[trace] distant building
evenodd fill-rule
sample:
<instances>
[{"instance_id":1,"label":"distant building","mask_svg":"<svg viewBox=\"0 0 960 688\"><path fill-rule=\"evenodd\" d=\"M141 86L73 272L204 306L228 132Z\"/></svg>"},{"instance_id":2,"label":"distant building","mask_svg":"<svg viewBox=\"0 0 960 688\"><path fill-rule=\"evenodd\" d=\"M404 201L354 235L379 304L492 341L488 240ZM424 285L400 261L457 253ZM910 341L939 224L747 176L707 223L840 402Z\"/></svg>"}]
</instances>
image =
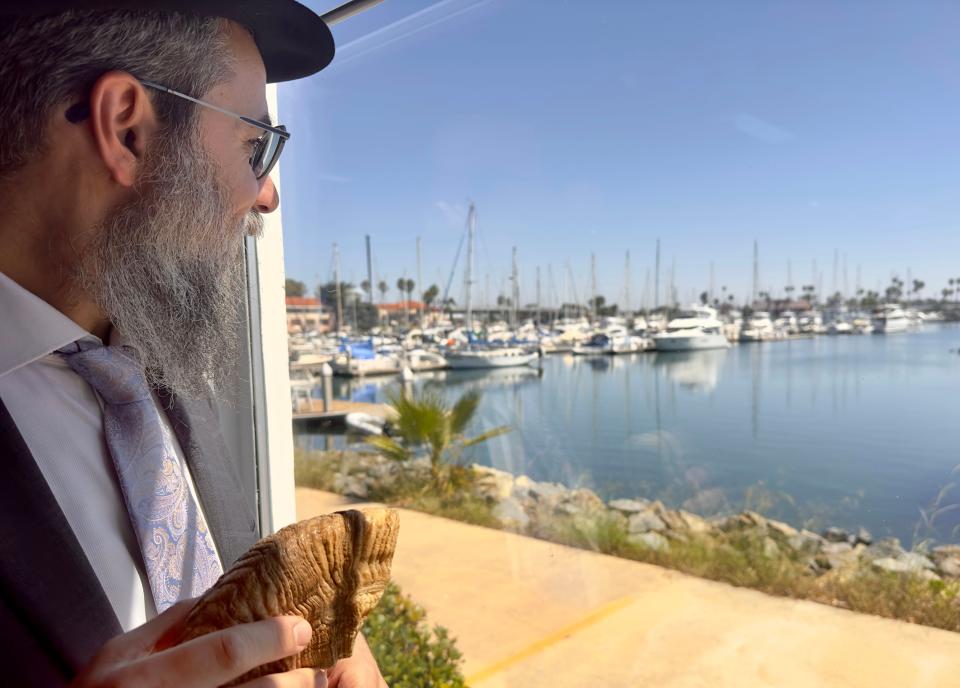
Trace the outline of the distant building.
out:
<instances>
[{"instance_id":1,"label":"distant building","mask_svg":"<svg viewBox=\"0 0 960 688\"><path fill-rule=\"evenodd\" d=\"M331 327L331 317L318 299L310 297L302 297L286 296L286 307L288 334L299 334L314 331L322 333L330 331Z\"/></svg>"},{"instance_id":2,"label":"distant building","mask_svg":"<svg viewBox=\"0 0 960 688\"><path fill-rule=\"evenodd\" d=\"M425 326L433 326L442 316L441 308L434 306L429 306L419 301L411 300L392 303L381 303L377 305L380 319L385 322L391 322L403 325L408 312L411 325L417 323L421 312L425 312Z\"/></svg>"}]
</instances>

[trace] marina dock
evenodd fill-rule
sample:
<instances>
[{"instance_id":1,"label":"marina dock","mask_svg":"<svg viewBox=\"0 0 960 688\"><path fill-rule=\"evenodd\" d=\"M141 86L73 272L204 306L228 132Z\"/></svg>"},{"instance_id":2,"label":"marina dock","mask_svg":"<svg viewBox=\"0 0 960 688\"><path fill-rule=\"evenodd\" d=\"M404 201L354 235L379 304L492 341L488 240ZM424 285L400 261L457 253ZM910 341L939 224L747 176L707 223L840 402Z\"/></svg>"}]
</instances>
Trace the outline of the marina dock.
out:
<instances>
[{"instance_id":1,"label":"marina dock","mask_svg":"<svg viewBox=\"0 0 960 688\"><path fill-rule=\"evenodd\" d=\"M960 671L960 634L852 612L812 602L776 597L698 578L659 567L401 509L401 530L391 576L427 613L428 622L447 627L464 656L463 670L470 688L560 688L598 685L615 687L654 686L661 688L734 688L836 686L871 688L878 686L953 686ZM297 512L300 519L361 504L333 493L297 488Z\"/></svg>"},{"instance_id":2,"label":"marina dock","mask_svg":"<svg viewBox=\"0 0 960 688\"><path fill-rule=\"evenodd\" d=\"M322 399L298 399L293 412L293 426L306 426L306 429L315 428L334 428L344 425L347 414L352 413L361 413L385 420L389 419L394 412L388 405L384 404L348 401L332 399L325 404Z\"/></svg>"}]
</instances>

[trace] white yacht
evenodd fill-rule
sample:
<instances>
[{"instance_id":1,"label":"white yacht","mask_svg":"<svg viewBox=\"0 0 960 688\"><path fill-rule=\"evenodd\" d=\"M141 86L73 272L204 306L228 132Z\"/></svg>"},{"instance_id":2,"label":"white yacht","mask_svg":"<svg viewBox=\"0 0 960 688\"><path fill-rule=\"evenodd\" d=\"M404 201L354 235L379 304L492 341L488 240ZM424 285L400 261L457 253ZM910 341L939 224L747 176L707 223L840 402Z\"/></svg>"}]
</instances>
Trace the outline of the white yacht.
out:
<instances>
[{"instance_id":1,"label":"white yacht","mask_svg":"<svg viewBox=\"0 0 960 688\"><path fill-rule=\"evenodd\" d=\"M729 347L729 343L722 331L723 324L718 320L716 310L706 306L694 305L688 310L680 313L679 317L670 320L667 324L667 331L653 335L653 348L658 351L686 351L725 348Z\"/></svg>"},{"instance_id":2,"label":"white yacht","mask_svg":"<svg viewBox=\"0 0 960 688\"><path fill-rule=\"evenodd\" d=\"M622 354L644 351L647 347L647 339L630 335L625 328L611 328L606 331L595 334L588 342L576 345L573 349L574 355Z\"/></svg>"},{"instance_id":3,"label":"white yacht","mask_svg":"<svg viewBox=\"0 0 960 688\"><path fill-rule=\"evenodd\" d=\"M898 304L885 304L875 310L873 316L873 332L876 334L888 334L902 332L906 331L909 326L909 321L904 312Z\"/></svg>"},{"instance_id":4,"label":"white yacht","mask_svg":"<svg viewBox=\"0 0 960 688\"><path fill-rule=\"evenodd\" d=\"M853 334L855 330L852 322L845 320L838 319L831 322L827 327L827 334L832 335L842 335Z\"/></svg>"},{"instance_id":5,"label":"white yacht","mask_svg":"<svg viewBox=\"0 0 960 688\"><path fill-rule=\"evenodd\" d=\"M499 368L528 365L537 358L539 354L517 347L505 347L501 348L449 350L444 354L449 368L454 369L482 369Z\"/></svg>"},{"instance_id":6,"label":"white yacht","mask_svg":"<svg viewBox=\"0 0 960 688\"><path fill-rule=\"evenodd\" d=\"M794 335L799 333L799 329L798 320L795 313L789 310L787 311L783 311L774 323L775 328L789 335Z\"/></svg>"},{"instance_id":7,"label":"white yacht","mask_svg":"<svg viewBox=\"0 0 960 688\"><path fill-rule=\"evenodd\" d=\"M403 355L403 363L410 368L411 372L418 372L435 370L439 370L448 367L448 362L441 354L420 348L416 348L405 352Z\"/></svg>"},{"instance_id":8,"label":"white yacht","mask_svg":"<svg viewBox=\"0 0 960 688\"><path fill-rule=\"evenodd\" d=\"M742 326L739 337L740 341L745 342L749 342L766 341L774 338L775 334L774 326L769 313L765 311L754 311L748 320Z\"/></svg>"},{"instance_id":9,"label":"white yacht","mask_svg":"<svg viewBox=\"0 0 960 688\"><path fill-rule=\"evenodd\" d=\"M807 334L820 334L824 332L823 320L822 315L819 311L814 310L810 310L798 317L798 328L800 333Z\"/></svg>"}]
</instances>

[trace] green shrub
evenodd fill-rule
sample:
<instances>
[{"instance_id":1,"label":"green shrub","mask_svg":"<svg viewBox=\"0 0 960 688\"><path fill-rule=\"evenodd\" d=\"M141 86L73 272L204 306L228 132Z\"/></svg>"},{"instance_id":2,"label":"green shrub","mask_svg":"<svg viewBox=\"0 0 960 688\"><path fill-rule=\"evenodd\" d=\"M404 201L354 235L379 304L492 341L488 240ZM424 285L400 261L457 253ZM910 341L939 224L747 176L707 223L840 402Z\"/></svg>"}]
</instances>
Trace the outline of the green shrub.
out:
<instances>
[{"instance_id":1,"label":"green shrub","mask_svg":"<svg viewBox=\"0 0 960 688\"><path fill-rule=\"evenodd\" d=\"M332 490L333 477L340 462L332 453L306 452L295 448L294 457L294 464L295 482L296 486L325 490Z\"/></svg>"},{"instance_id":2,"label":"green shrub","mask_svg":"<svg viewBox=\"0 0 960 688\"><path fill-rule=\"evenodd\" d=\"M440 626L427 627L424 610L404 595L396 585L389 584L379 604L369 616L364 625L362 631L377 661L387 684L392 688L465 688L464 678L460 669L462 655L456 648L454 639L449 636L447 630Z\"/></svg>"}]
</instances>

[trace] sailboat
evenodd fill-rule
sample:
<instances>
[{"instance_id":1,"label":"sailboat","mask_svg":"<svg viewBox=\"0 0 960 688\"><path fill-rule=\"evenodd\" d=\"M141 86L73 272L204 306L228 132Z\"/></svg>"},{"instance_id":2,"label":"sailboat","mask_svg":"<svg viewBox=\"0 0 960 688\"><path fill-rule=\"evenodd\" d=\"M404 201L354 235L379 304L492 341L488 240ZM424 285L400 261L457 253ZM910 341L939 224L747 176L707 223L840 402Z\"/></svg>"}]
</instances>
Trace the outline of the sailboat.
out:
<instances>
[{"instance_id":1,"label":"sailboat","mask_svg":"<svg viewBox=\"0 0 960 688\"><path fill-rule=\"evenodd\" d=\"M476 207L471 202L467 219L468 247L465 281L466 298L465 303L465 321L467 332L467 343L465 347L449 349L443 354L450 369L488 369L528 365L538 357L538 353L519 347L492 347L477 341L470 329L473 317L471 293L475 234L476 230Z\"/></svg>"}]
</instances>

